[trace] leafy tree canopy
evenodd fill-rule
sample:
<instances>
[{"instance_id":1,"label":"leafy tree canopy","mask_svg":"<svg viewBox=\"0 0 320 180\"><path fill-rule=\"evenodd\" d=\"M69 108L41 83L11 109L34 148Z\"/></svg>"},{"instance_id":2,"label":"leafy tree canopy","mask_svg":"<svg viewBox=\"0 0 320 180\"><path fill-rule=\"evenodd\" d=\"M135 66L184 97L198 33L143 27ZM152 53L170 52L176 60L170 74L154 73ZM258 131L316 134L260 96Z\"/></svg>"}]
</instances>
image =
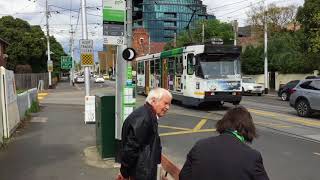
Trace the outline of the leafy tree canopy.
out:
<instances>
[{"instance_id":1,"label":"leafy tree canopy","mask_svg":"<svg viewBox=\"0 0 320 180\"><path fill-rule=\"evenodd\" d=\"M11 16L5 16L0 19L0 37L5 40L9 43L7 50L8 57L7 66L8 69L15 70L17 65L30 65L33 73L43 72L47 72L47 56L46 52L47 50L46 37L40 26L32 26L27 22L21 19L17 18L16 19ZM51 59L54 63L54 71L60 71L60 56L65 54L61 45L57 42L55 38L51 36L50 39L51 50L52 54Z\"/></svg>"},{"instance_id":2,"label":"leafy tree canopy","mask_svg":"<svg viewBox=\"0 0 320 180\"><path fill-rule=\"evenodd\" d=\"M307 53L303 50L305 45L305 40L306 38L301 30L297 32L286 32L276 33L273 37L269 39L268 48L268 63L269 71L277 71L283 73L308 73L319 67L320 63L316 61L316 56L313 54ZM262 44L257 47L250 46L246 48L242 55L242 72L245 74L259 74L263 73L264 63L264 47Z\"/></svg>"},{"instance_id":3,"label":"leafy tree canopy","mask_svg":"<svg viewBox=\"0 0 320 180\"><path fill-rule=\"evenodd\" d=\"M212 20L202 20L197 22L195 28L190 30L190 33L188 30L184 31L179 34L178 34L176 42L176 47L182 47L189 44L195 43L202 43L202 28L204 24L204 38L205 42L209 41L213 38L220 38L224 40L224 42L231 42L229 41L233 39L233 29L231 24L222 22L216 19ZM172 41L168 43L167 43L165 47L166 50L169 49L173 48L173 43Z\"/></svg>"},{"instance_id":4,"label":"leafy tree canopy","mask_svg":"<svg viewBox=\"0 0 320 180\"><path fill-rule=\"evenodd\" d=\"M305 0L304 6L299 8L298 11L297 16L297 20L301 23L305 33L308 39L309 44L308 48L309 52L318 53L320 53L320 0Z\"/></svg>"}]
</instances>

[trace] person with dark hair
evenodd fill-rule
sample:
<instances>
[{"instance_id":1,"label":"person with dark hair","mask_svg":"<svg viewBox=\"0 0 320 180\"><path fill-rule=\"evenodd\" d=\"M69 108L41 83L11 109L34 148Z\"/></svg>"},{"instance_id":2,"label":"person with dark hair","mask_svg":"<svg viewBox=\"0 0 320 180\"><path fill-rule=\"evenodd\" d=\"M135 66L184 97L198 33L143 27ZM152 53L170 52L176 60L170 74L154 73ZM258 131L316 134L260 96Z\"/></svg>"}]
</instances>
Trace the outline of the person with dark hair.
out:
<instances>
[{"instance_id":1,"label":"person with dark hair","mask_svg":"<svg viewBox=\"0 0 320 180\"><path fill-rule=\"evenodd\" d=\"M221 120L218 121L216 125L216 130L220 135L215 137L211 137L198 141L189 152L185 163L179 175L180 180L211 180L215 179L220 180L269 180L268 176L265 170L261 154L247 145L246 142L251 143L257 136L255 127L251 116L246 108L240 106L228 110Z\"/></svg>"}]
</instances>

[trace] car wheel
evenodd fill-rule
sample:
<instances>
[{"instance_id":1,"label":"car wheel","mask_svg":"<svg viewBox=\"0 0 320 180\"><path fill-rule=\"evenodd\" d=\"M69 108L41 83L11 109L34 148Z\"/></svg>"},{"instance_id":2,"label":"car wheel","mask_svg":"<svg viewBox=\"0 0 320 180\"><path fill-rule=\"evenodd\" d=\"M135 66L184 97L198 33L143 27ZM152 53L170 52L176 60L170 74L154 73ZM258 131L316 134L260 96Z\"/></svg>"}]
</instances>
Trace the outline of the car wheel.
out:
<instances>
[{"instance_id":1,"label":"car wheel","mask_svg":"<svg viewBox=\"0 0 320 180\"><path fill-rule=\"evenodd\" d=\"M301 100L299 100L296 104L295 108L297 112L298 115L302 117L306 117L310 115L311 113L311 109L309 104L307 100L303 99Z\"/></svg>"},{"instance_id":2,"label":"car wheel","mask_svg":"<svg viewBox=\"0 0 320 180\"><path fill-rule=\"evenodd\" d=\"M286 92L282 92L284 93L281 93L281 98L283 101L287 101L288 99L288 94Z\"/></svg>"},{"instance_id":3,"label":"car wheel","mask_svg":"<svg viewBox=\"0 0 320 180\"><path fill-rule=\"evenodd\" d=\"M262 93L258 93L258 96L262 96Z\"/></svg>"}]
</instances>

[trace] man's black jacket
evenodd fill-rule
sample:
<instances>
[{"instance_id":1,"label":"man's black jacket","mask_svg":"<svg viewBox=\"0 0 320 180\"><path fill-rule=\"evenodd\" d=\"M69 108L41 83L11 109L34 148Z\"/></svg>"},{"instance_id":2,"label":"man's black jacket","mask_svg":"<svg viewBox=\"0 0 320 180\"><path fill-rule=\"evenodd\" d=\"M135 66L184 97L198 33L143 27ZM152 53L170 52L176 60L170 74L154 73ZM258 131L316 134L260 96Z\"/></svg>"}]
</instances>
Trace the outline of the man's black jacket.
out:
<instances>
[{"instance_id":1,"label":"man's black jacket","mask_svg":"<svg viewBox=\"0 0 320 180\"><path fill-rule=\"evenodd\" d=\"M221 134L221 135L200 140L196 144L187 155L187 159L181 171L179 176L180 180L269 180L269 179L263 165L263 162L261 154L244 143L239 141L237 138L229 134Z\"/></svg>"},{"instance_id":2,"label":"man's black jacket","mask_svg":"<svg viewBox=\"0 0 320 180\"><path fill-rule=\"evenodd\" d=\"M157 117L152 108L149 104L146 104L133 111L126 119L123 125L122 130L122 144L120 157L121 159L121 174L126 178L130 176L137 180L151 180L156 179L156 174L157 166L161 161L161 145L160 138L158 132L158 128Z\"/></svg>"}]
</instances>

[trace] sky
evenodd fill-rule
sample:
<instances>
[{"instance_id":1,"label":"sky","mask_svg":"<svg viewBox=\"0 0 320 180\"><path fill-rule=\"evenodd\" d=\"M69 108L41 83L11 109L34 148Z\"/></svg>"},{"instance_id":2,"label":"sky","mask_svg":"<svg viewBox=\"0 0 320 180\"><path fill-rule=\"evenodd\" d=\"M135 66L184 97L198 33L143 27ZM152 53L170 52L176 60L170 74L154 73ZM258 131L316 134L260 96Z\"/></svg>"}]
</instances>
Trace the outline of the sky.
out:
<instances>
[{"instance_id":1,"label":"sky","mask_svg":"<svg viewBox=\"0 0 320 180\"><path fill-rule=\"evenodd\" d=\"M62 45L66 53L68 53L70 48L71 26L72 25L75 32L74 37L75 53L75 59L79 59L79 41L82 37L81 20L81 16L79 13L80 4L81 0L48 0L49 8L51 15L49 19L50 35L54 36ZM45 16L45 6L46 0L0 0L0 17L7 15L10 15L27 21L32 25L40 25L45 33L46 26L45 28L46 21ZM240 26L246 25L246 13L252 7L264 1L260 0L222 0L203 0L203 4L207 6L208 13L213 14L221 21L230 22L234 20L238 20ZM102 50L103 37L102 36L102 0L86 0L87 10L88 34L88 38L94 40L95 59L97 60L97 52ZM274 3L277 5L282 6L291 5L302 6L305 0L266 0L268 4Z\"/></svg>"}]
</instances>

